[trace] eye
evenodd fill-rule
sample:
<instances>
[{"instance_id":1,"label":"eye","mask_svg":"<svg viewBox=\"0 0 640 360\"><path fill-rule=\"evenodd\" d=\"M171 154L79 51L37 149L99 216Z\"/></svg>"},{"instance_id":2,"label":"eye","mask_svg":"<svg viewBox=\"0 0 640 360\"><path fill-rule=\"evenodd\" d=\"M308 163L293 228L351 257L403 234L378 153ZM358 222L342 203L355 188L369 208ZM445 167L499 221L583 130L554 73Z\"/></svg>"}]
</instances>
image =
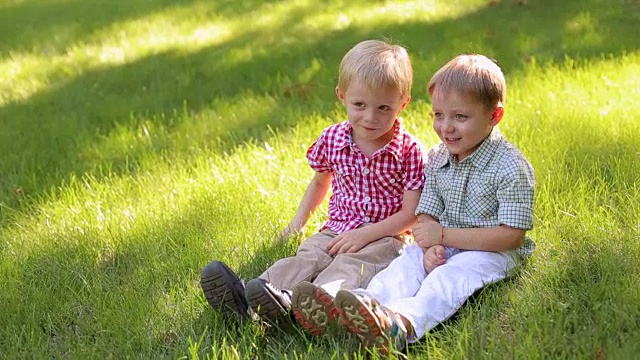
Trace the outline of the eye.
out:
<instances>
[{"instance_id":1,"label":"eye","mask_svg":"<svg viewBox=\"0 0 640 360\"><path fill-rule=\"evenodd\" d=\"M361 102L354 102L353 105L354 107L359 108L364 108L366 107L365 103Z\"/></svg>"},{"instance_id":2,"label":"eye","mask_svg":"<svg viewBox=\"0 0 640 360\"><path fill-rule=\"evenodd\" d=\"M467 118L469 116L467 116L463 114L457 114L456 113L455 118L459 120L463 120Z\"/></svg>"},{"instance_id":3,"label":"eye","mask_svg":"<svg viewBox=\"0 0 640 360\"><path fill-rule=\"evenodd\" d=\"M432 117L435 119L440 119L444 117L443 113L439 112L432 112Z\"/></svg>"},{"instance_id":4,"label":"eye","mask_svg":"<svg viewBox=\"0 0 640 360\"><path fill-rule=\"evenodd\" d=\"M391 110L391 107L387 105L382 105L377 108L382 111L387 111Z\"/></svg>"}]
</instances>

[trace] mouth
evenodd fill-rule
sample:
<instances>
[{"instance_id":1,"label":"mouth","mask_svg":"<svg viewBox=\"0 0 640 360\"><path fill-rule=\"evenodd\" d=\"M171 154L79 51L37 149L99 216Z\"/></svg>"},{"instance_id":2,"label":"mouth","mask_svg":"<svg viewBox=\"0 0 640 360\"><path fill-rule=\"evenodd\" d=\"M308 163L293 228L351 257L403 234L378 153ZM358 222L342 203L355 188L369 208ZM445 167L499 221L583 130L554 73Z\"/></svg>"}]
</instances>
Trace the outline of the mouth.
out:
<instances>
[{"instance_id":1,"label":"mouth","mask_svg":"<svg viewBox=\"0 0 640 360\"><path fill-rule=\"evenodd\" d=\"M445 142L450 144L453 143L454 143L460 140L462 138L445 137L444 138Z\"/></svg>"}]
</instances>

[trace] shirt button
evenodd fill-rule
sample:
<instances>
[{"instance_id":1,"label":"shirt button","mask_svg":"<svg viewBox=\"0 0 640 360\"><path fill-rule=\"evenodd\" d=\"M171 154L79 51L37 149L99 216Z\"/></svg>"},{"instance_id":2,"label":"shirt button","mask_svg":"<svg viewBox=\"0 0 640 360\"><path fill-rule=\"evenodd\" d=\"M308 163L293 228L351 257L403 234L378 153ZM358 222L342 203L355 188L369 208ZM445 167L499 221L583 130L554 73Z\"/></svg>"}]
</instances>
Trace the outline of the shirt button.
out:
<instances>
[{"instance_id":1,"label":"shirt button","mask_svg":"<svg viewBox=\"0 0 640 360\"><path fill-rule=\"evenodd\" d=\"M372 199L368 196L367 196L364 198L365 202L368 202Z\"/></svg>"},{"instance_id":2,"label":"shirt button","mask_svg":"<svg viewBox=\"0 0 640 360\"><path fill-rule=\"evenodd\" d=\"M364 168L362 172L365 176L366 175L369 174L370 170L368 168Z\"/></svg>"},{"instance_id":3,"label":"shirt button","mask_svg":"<svg viewBox=\"0 0 640 360\"><path fill-rule=\"evenodd\" d=\"M369 222L371 220L370 217L366 217L363 219L367 222Z\"/></svg>"},{"instance_id":4,"label":"shirt button","mask_svg":"<svg viewBox=\"0 0 640 360\"><path fill-rule=\"evenodd\" d=\"M396 180L395 179L391 179L390 182L391 184L392 182L392 184L396 182Z\"/></svg>"}]
</instances>

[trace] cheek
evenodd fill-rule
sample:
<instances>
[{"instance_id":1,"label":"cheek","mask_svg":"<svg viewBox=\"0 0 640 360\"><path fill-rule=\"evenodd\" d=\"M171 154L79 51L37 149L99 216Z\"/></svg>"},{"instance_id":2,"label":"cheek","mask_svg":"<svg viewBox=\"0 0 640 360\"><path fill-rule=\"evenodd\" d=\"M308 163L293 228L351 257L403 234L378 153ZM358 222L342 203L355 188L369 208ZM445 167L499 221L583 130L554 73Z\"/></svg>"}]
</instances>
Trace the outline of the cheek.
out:
<instances>
[{"instance_id":1,"label":"cheek","mask_svg":"<svg viewBox=\"0 0 640 360\"><path fill-rule=\"evenodd\" d=\"M397 115L392 113L384 113L386 114L381 114L378 118L382 121L390 125L391 126L394 124L395 120L397 117Z\"/></svg>"}]
</instances>

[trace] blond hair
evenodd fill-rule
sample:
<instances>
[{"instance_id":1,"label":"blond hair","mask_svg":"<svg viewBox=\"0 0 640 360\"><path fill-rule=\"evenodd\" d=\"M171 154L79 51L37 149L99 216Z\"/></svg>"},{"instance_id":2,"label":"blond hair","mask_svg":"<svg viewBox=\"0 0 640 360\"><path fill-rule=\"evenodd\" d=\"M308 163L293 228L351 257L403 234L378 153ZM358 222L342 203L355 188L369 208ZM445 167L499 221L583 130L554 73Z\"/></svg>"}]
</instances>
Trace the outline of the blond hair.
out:
<instances>
[{"instance_id":1,"label":"blond hair","mask_svg":"<svg viewBox=\"0 0 640 360\"><path fill-rule=\"evenodd\" d=\"M493 108L500 104L504 104L506 97L506 84L504 75L500 68L496 63L485 56L477 54L468 55L464 54L456 57L450 61L436 72L428 83L428 92L432 97L436 87L441 94L451 91L460 92L472 97L481 103L489 109Z\"/></svg>"},{"instance_id":2,"label":"blond hair","mask_svg":"<svg viewBox=\"0 0 640 360\"><path fill-rule=\"evenodd\" d=\"M370 89L374 89L391 87L399 90L403 98L410 96L413 78L413 70L407 50L399 45L393 45L377 40L366 40L357 44L346 53L340 64L338 86L342 92L346 92L351 82L356 81Z\"/></svg>"}]
</instances>

